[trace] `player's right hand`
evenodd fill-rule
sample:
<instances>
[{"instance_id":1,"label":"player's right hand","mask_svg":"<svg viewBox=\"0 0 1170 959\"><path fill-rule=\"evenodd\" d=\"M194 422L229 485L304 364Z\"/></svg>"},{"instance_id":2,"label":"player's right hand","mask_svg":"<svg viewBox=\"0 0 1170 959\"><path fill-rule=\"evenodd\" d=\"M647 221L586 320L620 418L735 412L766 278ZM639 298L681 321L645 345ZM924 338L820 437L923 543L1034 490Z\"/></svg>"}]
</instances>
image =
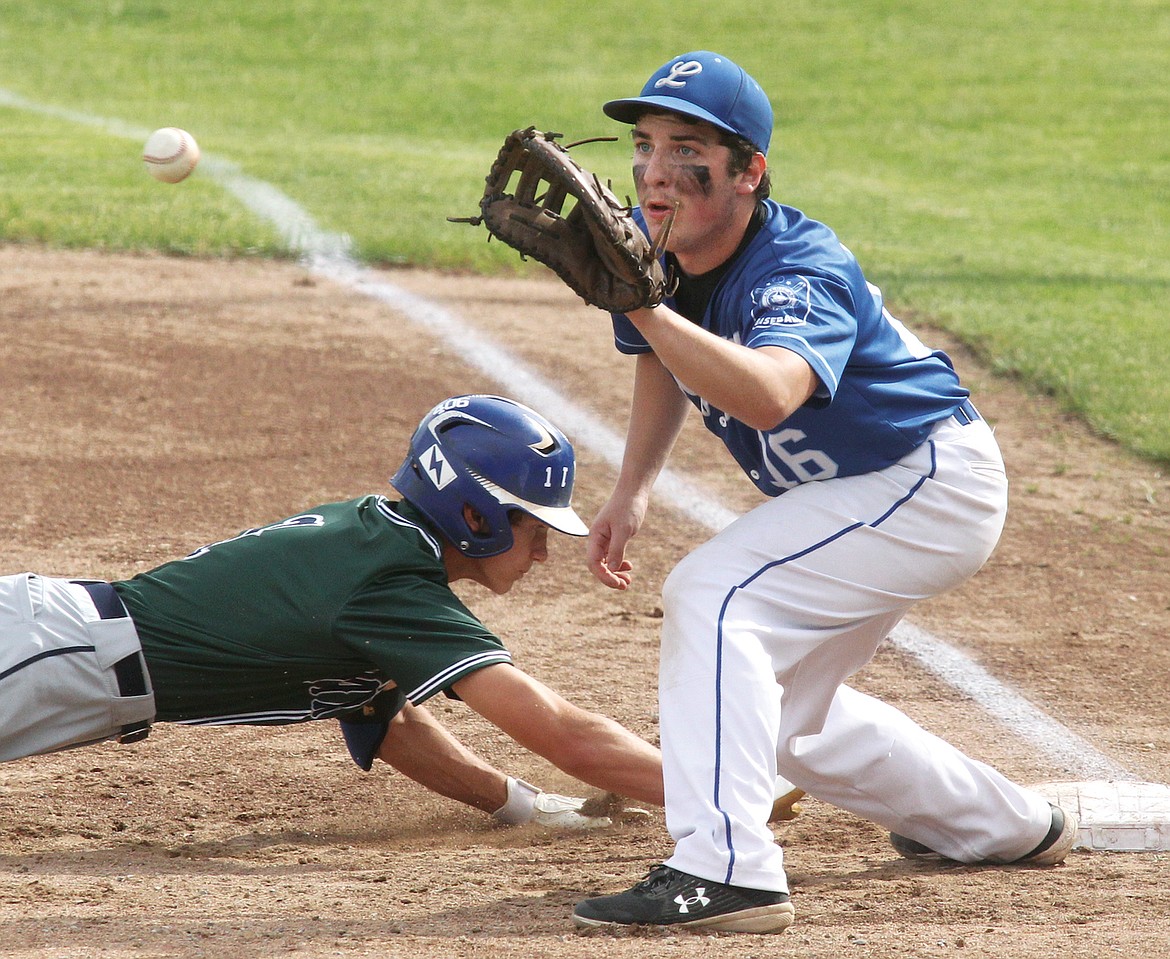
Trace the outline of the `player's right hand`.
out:
<instances>
[{"instance_id":1,"label":"player's right hand","mask_svg":"<svg viewBox=\"0 0 1170 959\"><path fill-rule=\"evenodd\" d=\"M608 587L620 590L624 590L628 588L632 581L631 571L633 566L627 561L623 559L617 567L610 567L607 560L602 559L596 563L590 560L590 568L596 578Z\"/></svg>"},{"instance_id":2,"label":"player's right hand","mask_svg":"<svg viewBox=\"0 0 1170 959\"><path fill-rule=\"evenodd\" d=\"M587 564L594 576L604 585L614 589L626 590L632 582L632 565L625 557L625 545L638 529L632 512L616 509L612 499L599 513L591 526L587 544ZM624 522L615 522L611 517L619 515L625 516Z\"/></svg>"}]
</instances>

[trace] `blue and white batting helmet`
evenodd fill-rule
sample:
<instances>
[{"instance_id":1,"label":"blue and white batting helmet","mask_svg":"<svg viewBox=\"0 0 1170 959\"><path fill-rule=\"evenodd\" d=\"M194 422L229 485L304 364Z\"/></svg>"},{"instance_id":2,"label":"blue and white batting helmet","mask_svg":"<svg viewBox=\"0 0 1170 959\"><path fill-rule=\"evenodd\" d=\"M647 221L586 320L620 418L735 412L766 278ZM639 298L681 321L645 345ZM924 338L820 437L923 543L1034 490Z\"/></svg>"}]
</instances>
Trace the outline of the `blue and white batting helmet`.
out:
<instances>
[{"instance_id":1,"label":"blue and white batting helmet","mask_svg":"<svg viewBox=\"0 0 1170 959\"><path fill-rule=\"evenodd\" d=\"M520 509L565 534L584 536L589 530L570 505L576 467L573 447L563 433L543 416L515 401L493 395L477 394L453 397L435 406L422 420L411 439L409 453L391 481L402 497L424 514L464 555L485 558L508 550L514 541L508 512ZM488 532L476 532L466 523L463 506L469 505L487 521Z\"/></svg>"}]
</instances>

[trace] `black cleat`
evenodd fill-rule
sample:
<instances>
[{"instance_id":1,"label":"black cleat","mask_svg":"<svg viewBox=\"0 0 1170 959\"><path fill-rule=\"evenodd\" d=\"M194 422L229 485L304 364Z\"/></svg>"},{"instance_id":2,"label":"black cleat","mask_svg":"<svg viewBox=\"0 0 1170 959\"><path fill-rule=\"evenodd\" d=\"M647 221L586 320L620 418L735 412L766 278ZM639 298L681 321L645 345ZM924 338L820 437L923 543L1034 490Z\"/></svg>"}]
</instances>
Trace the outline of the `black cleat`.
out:
<instances>
[{"instance_id":1,"label":"black cleat","mask_svg":"<svg viewBox=\"0 0 1170 959\"><path fill-rule=\"evenodd\" d=\"M652 868L646 879L622 893L585 900L578 904L573 915L575 924L586 929L620 925L666 926L724 932L779 933L793 922L794 910L787 893L743 888L698 878L665 865L658 865Z\"/></svg>"},{"instance_id":2,"label":"black cleat","mask_svg":"<svg viewBox=\"0 0 1170 959\"><path fill-rule=\"evenodd\" d=\"M1074 845L1077 837L1078 823L1077 817L1070 812L1066 812L1054 804L1050 804L1052 811L1051 827L1043 841L1031 852L1007 864L1053 866L1062 863ZM951 861L946 857L913 840L891 832L889 839L894 849L905 858L922 860Z\"/></svg>"}]
</instances>

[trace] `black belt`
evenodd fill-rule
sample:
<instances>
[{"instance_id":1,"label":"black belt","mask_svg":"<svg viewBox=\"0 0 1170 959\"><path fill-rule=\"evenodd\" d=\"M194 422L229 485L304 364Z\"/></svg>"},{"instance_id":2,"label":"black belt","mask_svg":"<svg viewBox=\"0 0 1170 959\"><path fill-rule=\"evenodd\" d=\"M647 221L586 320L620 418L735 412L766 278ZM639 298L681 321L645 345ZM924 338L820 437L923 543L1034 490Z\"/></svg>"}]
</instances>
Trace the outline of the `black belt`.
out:
<instances>
[{"instance_id":1,"label":"black belt","mask_svg":"<svg viewBox=\"0 0 1170 959\"><path fill-rule=\"evenodd\" d=\"M113 667L120 695L126 697L147 695L148 688L141 654L134 653L127 656L115 663ZM128 613L119 595L111 584L103 581L74 581L75 585L81 586L89 593L100 618L104 620L130 618ZM150 730L150 722L143 721L123 726L118 737L119 743L132 743L146 738Z\"/></svg>"},{"instance_id":2,"label":"black belt","mask_svg":"<svg viewBox=\"0 0 1170 959\"><path fill-rule=\"evenodd\" d=\"M954 412L953 414L964 426L977 421L983 419L969 399L965 399Z\"/></svg>"}]
</instances>

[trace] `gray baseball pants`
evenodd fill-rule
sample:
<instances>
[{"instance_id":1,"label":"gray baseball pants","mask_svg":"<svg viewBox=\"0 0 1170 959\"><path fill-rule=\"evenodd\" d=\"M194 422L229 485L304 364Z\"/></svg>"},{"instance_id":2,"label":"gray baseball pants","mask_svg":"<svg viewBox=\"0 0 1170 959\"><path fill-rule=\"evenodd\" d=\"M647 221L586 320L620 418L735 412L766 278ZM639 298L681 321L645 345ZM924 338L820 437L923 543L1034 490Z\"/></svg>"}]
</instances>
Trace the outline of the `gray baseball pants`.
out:
<instances>
[{"instance_id":1,"label":"gray baseball pants","mask_svg":"<svg viewBox=\"0 0 1170 959\"><path fill-rule=\"evenodd\" d=\"M103 582L67 580L25 573L0 577L0 762L111 739L128 742L146 737L155 714L154 696L136 629L112 586Z\"/></svg>"}]
</instances>

